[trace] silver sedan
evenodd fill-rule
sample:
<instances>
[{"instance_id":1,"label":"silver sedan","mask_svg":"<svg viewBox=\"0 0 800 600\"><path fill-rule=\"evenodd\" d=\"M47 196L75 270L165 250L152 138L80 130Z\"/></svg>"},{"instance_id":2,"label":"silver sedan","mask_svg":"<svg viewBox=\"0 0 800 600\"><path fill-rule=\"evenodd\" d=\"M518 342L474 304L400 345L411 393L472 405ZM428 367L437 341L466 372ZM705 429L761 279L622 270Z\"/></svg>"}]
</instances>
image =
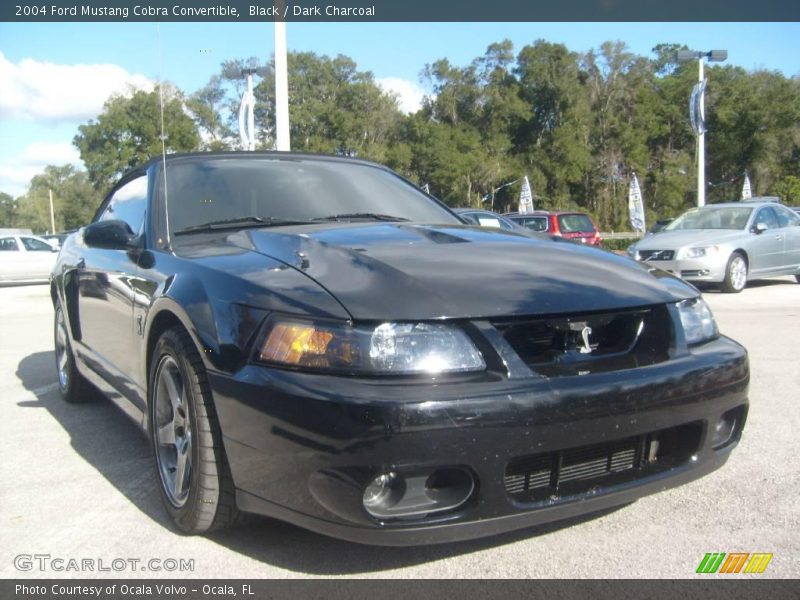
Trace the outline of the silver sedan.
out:
<instances>
[{"instance_id":1,"label":"silver sedan","mask_svg":"<svg viewBox=\"0 0 800 600\"><path fill-rule=\"evenodd\" d=\"M629 255L639 261L644 261L689 281L698 283L707 282L719 284L724 292L739 293L750 280L793 274L800 283L800 215L775 202L758 201L715 204L689 210L671 223L660 233L646 237L628 248Z\"/></svg>"}]
</instances>

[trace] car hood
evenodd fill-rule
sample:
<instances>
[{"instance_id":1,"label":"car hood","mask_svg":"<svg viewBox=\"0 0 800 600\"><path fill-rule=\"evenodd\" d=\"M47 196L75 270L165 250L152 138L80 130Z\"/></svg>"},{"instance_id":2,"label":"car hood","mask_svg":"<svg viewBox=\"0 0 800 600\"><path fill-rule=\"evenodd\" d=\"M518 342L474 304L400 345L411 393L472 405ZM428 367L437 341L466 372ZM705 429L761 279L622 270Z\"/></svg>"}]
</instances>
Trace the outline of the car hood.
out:
<instances>
[{"instance_id":1,"label":"car hood","mask_svg":"<svg viewBox=\"0 0 800 600\"><path fill-rule=\"evenodd\" d=\"M705 244L721 244L740 238L746 234L741 230L680 230L678 231L664 231L645 238L635 244L637 250L674 250L686 246Z\"/></svg>"},{"instance_id":2,"label":"car hood","mask_svg":"<svg viewBox=\"0 0 800 600\"><path fill-rule=\"evenodd\" d=\"M565 242L542 241L524 235L462 226L426 226L390 223L347 224L248 230L228 236L227 243L276 259L301 271L333 295L353 318L365 320L409 320L576 313L657 304L697 296L695 289L663 272L610 253Z\"/></svg>"}]
</instances>

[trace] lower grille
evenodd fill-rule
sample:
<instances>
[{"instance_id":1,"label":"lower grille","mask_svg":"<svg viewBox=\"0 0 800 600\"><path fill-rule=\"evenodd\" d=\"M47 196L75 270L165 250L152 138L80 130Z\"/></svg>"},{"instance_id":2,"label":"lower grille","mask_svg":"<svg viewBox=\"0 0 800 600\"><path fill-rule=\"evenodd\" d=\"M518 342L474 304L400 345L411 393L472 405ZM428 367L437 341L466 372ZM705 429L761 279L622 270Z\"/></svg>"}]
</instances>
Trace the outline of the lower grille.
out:
<instances>
[{"instance_id":1,"label":"lower grille","mask_svg":"<svg viewBox=\"0 0 800 600\"><path fill-rule=\"evenodd\" d=\"M696 422L617 441L568 449L550 453L518 457L507 463L504 479L506 492L516 500L527 501L557 500L563 497L589 492L598 493L605 487L644 477L685 463L698 450L703 424Z\"/></svg>"}]
</instances>

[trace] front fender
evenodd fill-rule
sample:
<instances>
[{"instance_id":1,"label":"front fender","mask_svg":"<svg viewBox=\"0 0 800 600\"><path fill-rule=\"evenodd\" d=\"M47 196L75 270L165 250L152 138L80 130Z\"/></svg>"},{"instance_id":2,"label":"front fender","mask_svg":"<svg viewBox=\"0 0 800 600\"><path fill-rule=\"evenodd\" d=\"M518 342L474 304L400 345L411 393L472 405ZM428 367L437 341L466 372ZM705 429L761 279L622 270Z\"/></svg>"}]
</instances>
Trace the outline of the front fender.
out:
<instances>
[{"instance_id":1,"label":"front fender","mask_svg":"<svg viewBox=\"0 0 800 600\"><path fill-rule=\"evenodd\" d=\"M256 334L268 311L214 298L199 279L187 274L177 274L166 281L162 293L154 299L147 314L144 334L148 349L145 370L149 364L151 351L159 335L177 321L191 336L203 360L206 369L221 372L232 373L244 366Z\"/></svg>"}]
</instances>

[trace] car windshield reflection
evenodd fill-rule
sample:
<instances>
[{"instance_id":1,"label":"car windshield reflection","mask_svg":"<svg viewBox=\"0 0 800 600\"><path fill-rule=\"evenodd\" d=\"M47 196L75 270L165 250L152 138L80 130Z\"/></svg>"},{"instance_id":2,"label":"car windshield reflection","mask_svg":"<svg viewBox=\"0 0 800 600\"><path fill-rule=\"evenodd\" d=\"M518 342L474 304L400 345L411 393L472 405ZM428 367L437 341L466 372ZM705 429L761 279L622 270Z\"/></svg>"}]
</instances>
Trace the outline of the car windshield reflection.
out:
<instances>
[{"instance_id":1,"label":"car windshield reflection","mask_svg":"<svg viewBox=\"0 0 800 600\"><path fill-rule=\"evenodd\" d=\"M745 230L753 209L749 207L728 207L710 208L706 207L702 209L693 209L683 214L665 227L664 231L708 229L731 230Z\"/></svg>"}]
</instances>

